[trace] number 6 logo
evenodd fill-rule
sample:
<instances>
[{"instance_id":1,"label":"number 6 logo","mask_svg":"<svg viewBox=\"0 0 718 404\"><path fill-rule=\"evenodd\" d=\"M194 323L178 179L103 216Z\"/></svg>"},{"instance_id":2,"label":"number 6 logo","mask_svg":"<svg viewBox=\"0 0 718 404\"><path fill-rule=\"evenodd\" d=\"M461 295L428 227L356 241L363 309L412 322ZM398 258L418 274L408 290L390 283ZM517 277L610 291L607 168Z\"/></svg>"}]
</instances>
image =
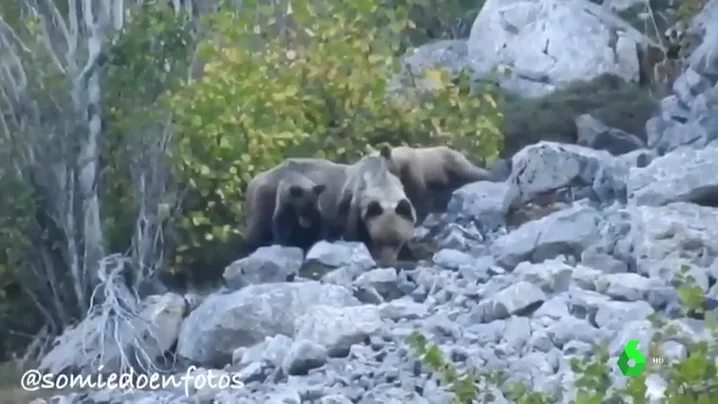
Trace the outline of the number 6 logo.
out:
<instances>
[{"instance_id":1,"label":"number 6 logo","mask_svg":"<svg viewBox=\"0 0 718 404\"><path fill-rule=\"evenodd\" d=\"M640 350L638 350L639 340L630 340L625 347L617 362L619 368L624 376L634 377L642 374L646 366L647 362L644 356ZM635 365L631 366L629 363L629 360L633 360Z\"/></svg>"}]
</instances>

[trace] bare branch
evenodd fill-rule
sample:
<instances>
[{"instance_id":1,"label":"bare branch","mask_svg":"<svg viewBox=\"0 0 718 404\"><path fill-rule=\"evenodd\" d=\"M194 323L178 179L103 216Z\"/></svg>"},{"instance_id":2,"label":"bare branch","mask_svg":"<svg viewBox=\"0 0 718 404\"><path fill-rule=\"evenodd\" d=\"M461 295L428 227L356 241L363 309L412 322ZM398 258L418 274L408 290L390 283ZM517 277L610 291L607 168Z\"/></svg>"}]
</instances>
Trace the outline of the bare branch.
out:
<instances>
[{"instance_id":1,"label":"bare branch","mask_svg":"<svg viewBox=\"0 0 718 404\"><path fill-rule=\"evenodd\" d=\"M90 301L102 301L102 305L92 305L88 313L88 317L97 318L100 326L101 355L97 360L99 365L104 364L105 353L109 347L105 345L109 342L116 344L112 351L120 353L120 371L125 372L137 367L146 372L157 372L155 361L158 352L150 353L144 348L150 342L159 342L150 323L138 315L141 311L140 303L135 293L126 286L124 273L129 270L130 260L121 254L113 254L101 260L98 275L100 282L93 292L93 297ZM100 293L104 294L101 299L96 299L95 296ZM132 355L131 359L128 354Z\"/></svg>"},{"instance_id":2,"label":"bare branch","mask_svg":"<svg viewBox=\"0 0 718 404\"><path fill-rule=\"evenodd\" d=\"M9 48L9 43L4 40L6 33L12 38L16 45L20 46L24 52L28 53L32 53L29 47L24 44L24 43L15 32L10 25L5 21L0 14L0 26L5 32L0 32L2 38L3 36L3 41Z\"/></svg>"},{"instance_id":3,"label":"bare branch","mask_svg":"<svg viewBox=\"0 0 718 404\"><path fill-rule=\"evenodd\" d=\"M42 33L41 38L44 45L46 49L48 54L54 63L57 68L63 73L65 73L65 70L56 53L51 42L51 36L49 32L48 27L47 19L38 14L36 15L40 22L40 26L42 27ZM51 9L53 9L57 14L57 11L54 5L51 5Z\"/></svg>"}]
</instances>

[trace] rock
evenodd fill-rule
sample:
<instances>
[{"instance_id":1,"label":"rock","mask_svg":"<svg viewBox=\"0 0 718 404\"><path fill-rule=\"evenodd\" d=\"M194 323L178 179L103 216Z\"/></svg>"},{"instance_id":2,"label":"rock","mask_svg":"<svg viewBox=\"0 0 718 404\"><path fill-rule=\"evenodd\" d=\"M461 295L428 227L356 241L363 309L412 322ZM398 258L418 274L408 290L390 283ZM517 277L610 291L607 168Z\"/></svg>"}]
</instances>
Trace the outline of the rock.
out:
<instances>
[{"instance_id":1,"label":"rock","mask_svg":"<svg viewBox=\"0 0 718 404\"><path fill-rule=\"evenodd\" d=\"M628 9L637 5L643 5L642 0L605 0L597 3L602 5L603 7L617 12L624 11Z\"/></svg>"},{"instance_id":2,"label":"rock","mask_svg":"<svg viewBox=\"0 0 718 404\"><path fill-rule=\"evenodd\" d=\"M59 374L63 372L85 373L96 374L100 368L107 373L117 373L121 370L123 355L128 355L135 344L144 348L149 358L153 360L170 350L178 338L187 303L182 296L174 293L168 293L161 295L151 295L141 302L139 316L128 323L106 324L102 322L102 318L95 316L87 318L74 327L69 328L55 340L53 347L42 359L39 366L40 370L48 373ZM141 357L141 366L148 366ZM116 341L121 341L121 350Z\"/></svg>"},{"instance_id":3,"label":"rock","mask_svg":"<svg viewBox=\"0 0 718 404\"><path fill-rule=\"evenodd\" d=\"M580 146L543 141L534 145L528 146L517 153L512 159L512 174L508 180L518 196L513 203L530 201L540 195L556 191L562 188L592 187L601 169L607 170L616 164L615 158L605 151L601 150L595 150Z\"/></svg>"},{"instance_id":4,"label":"rock","mask_svg":"<svg viewBox=\"0 0 718 404\"><path fill-rule=\"evenodd\" d=\"M509 318L512 315L520 315L525 312L536 308L547 299L543 291L537 287L525 281L520 281L499 292L478 304L471 314L472 318L477 322L490 322L497 319Z\"/></svg>"},{"instance_id":5,"label":"rock","mask_svg":"<svg viewBox=\"0 0 718 404\"><path fill-rule=\"evenodd\" d=\"M510 67L513 73L501 79L499 83L502 88L526 97L545 95L575 80L589 79L603 73L614 73L628 80L637 82L639 78L639 63L636 47L642 35L626 23L622 24L599 6L586 1L554 0L535 0L518 3L504 0L488 0L481 9L473 24L468 42L468 55L472 66L480 77L485 77L495 68Z\"/></svg>"},{"instance_id":6,"label":"rock","mask_svg":"<svg viewBox=\"0 0 718 404\"><path fill-rule=\"evenodd\" d=\"M402 59L402 70L399 76L392 78L387 85L388 89L393 96L401 95L401 90L405 88L417 88L424 91L434 90L440 84L424 76L429 69L445 69L454 76L458 76L461 72L469 66L467 55L467 42L464 38L438 41L422 45L417 48L410 54L405 55Z\"/></svg>"},{"instance_id":7,"label":"rock","mask_svg":"<svg viewBox=\"0 0 718 404\"><path fill-rule=\"evenodd\" d=\"M377 291L384 300L391 300L396 299L404 295L400 286L401 280L396 269L394 268L380 268L378 269L374 269L359 276L354 283L358 286L371 288Z\"/></svg>"},{"instance_id":8,"label":"rock","mask_svg":"<svg viewBox=\"0 0 718 404\"><path fill-rule=\"evenodd\" d=\"M324 285L313 281L297 283L279 283L252 285L233 293L220 295L211 295L183 322L178 343L178 355L198 363L222 365L230 361L233 351L239 346L250 346L263 341L266 337L278 334L293 335L295 320L303 315L316 305L343 307L360 304L347 288L334 285Z\"/></svg>"},{"instance_id":9,"label":"rock","mask_svg":"<svg viewBox=\"0 0 718 404\"><path fill-rule=\"evenodd\" d=\"M713 85L711 81L702 76L693 69L688 67L675 81L672 88L673 92L681 103L688 104L692 101L699 95L710 89Z\"/></svg>"},{"instance_id":10,"label":"rock","mask_svg":"<svg viewBox=\"0 0 718 404\"><path fill-rule=\"evenodd\" d=\"M278 334L274 336L267 337L261 342L250 347L240 347L235 350L233 354L232 363L241 367L256 362L266 362L276 367L281 366L293 343L291 338L282 334Z\"/></svg>"},{"instance_id":11,"label":"rock","mask_svg":"<svg viewBox=\"0 0 718 404\"><path fill-rule=\"evenodd\" d=\"M549 294L557 292L566 291L572 279L573 271L572 267L564 263L557 260L547 260L541 263L533 264L526 262L522 262L515 268L513 272L519 279L530 282L534 285L539 286L545 293Z\"/></svg>"},{"instance_id":12,"label":"rock","mask_svg":"<svg viewBox=\"0 0 718 404\"><path fill-rule=\"evenodd\" d=\"M575 121L577 128L578 137L577 144L581 146L588 147L598 150L604 150L613 155L621 155L645 147L645 143L638 137L632 134L627 133L619 129L611 128L606 125L589 114L584 114L577 117Z\"/></svg>"},{"instance_id":13,"label":"rock","mask_svg":"<svg viewBox=\"0 0 718 404\"><path fill-rule=\"evenodd\" d=\"M659 115L650 119L646 124L647 142L649 147L656 150L662 155L683 146L700 149L718 139L718 83L714 87L696 96L688 105L681 103L677 96L668 96L661 104L661 110Z\"/></svg>"},{"instance_id":14,"label":"rock","mask_svg":"<svg viewBox=\"0 0 718 404\"><path fill-rule=\"evenodd\" d=\"M470 250L478 248L478 243L484 241L484 237L473 221L465 224L449 223L433 237L436 241L435 246L439 248Z\"/></svg>"},{"instance_id":15,"label":"rock","mask_svg":"<svg viewBox=\"0 0 718 404\"><path fill-rule=\"evenodd\" d=\"M565 345L572 341L578 341L593 345L601 342L601 332L587 321L571 317L565 317L548 327L545 331L552 341L555 346L563 349Z\"/></svg>"},{"instance_id":16,"label":"rock","mask_svg":"<svg viewBox=\"0 0 718 404\"><path fill-rule=\"evenodd\" d=\"M310 262L315 261L328 267L336 268L350 266L360 268L364 270L372 268L376 266L376 264L367 248L365 244L357 242L347 242L341 241L332 243L322 240L315 244L308 252L304 260Z\"/></svg>"},{"instance_id":17,"label":"rock","mask_svg":"<svg viewBox=\"0 0 718 404\"><path fill-rule=\"evenodd\" d=\"M715 23L718 21L718 3L714 0L709 0L698 15L694 18L691 24L693 31L702 33L700 44L690 55L688 61L690 67L703 76L707 77L715 83L718 79L718 24Z\"/></svg>"},{"instance_id":18,"label":"rock","mask_svg":"<svg viewBox=\"0 0 718 404\"><path fill-rule=\"evenodd\" d=\"M708 269L718 253L718 229L714 224L716 220L716 209L682 202L674 202L660 207L650 206L637 206L632 208L631 218L632 222L631 232L629 236L632 241L637 268L639 274L669 282L674 279L681 266L687 263L703 263L704 271L707 277Z\"/></svg>"},{"instance_id":19,"label":"rock","mask_svg":"<svg viewBox=\"0 0 718 404\"><path fill-rule=\"evenodd\" d=\"M388 386L380 386L367 392L366 396L361 399L357 404L376 404L380 403L389 404L403 404L407 403L424 404L430 404L427 400L414 391L406 391L408 390L386 385Z\"/></svg>"},{"instance_id":20,"label":"rock","mask_svg":"<svg viewBox=\"0 0 718 404\"><path fill-rule=\"evenodd\" d=\"M432 259L434 263L442 267L452 270L458 270L460 267L470 265L475 261L475 258L468 254L459 250L444 248L434 254Z\"/></svg>"},{"instance_id":21,"label":"rock","mask_svg":"<svg viewBox=\"0 0 718 404\"><path fill-rule=\"evenodd\" d=\"M568 308L568 301L566 295L557 295L545 301L534 313L533 317L537 319L543 317L547 317L552 320L557 320L569 315Z\"/></svg>"},{"instance_id":22,"label":"rock","mask_svg":"<svg viewBox=\"0 0 718 404\"><path fill-rule=\"evenodd\" d=\"M530 338L532 331L531 323L529 319L525 317L512 316L505 321L506 326L503 332L502 339L509 351L513 352L516 354L521 354L524 347Z\"/></svg>"},{"instance_id":23,"label":"rock","mask_svg":"<svg viewBox=\"0 0 718 404\"><path fill-rule=\"evenodd\" d=\"M633 273L618 273L614 274L606 274L599 277L596 283L596 291L617 300L630 301L645 300L649 291L653 284L650 279Z\"/></svg>"},{"instance_id":24,"label":"rock","mask_svg":"<svg viewBox=\"0 0 718 404\"><path fill-rule=\"evenodd\" d=\"M223 276L226 282L227 286L235 290L251 284L274 282L286 282L298 274L303 262L303 252L300 248L294 247L285 247L277 245L270 245L272 246L261 247L248 256L232 263L224 271Z\"/></svg>"},{"instance_id":25,"label":"rock","mask_svg":"<svg viewBox=\"0 0 718 404\"><path fill-rule=\"evenodd\" d=\"M328 395L321 398L319 404L352 404L352 401L345 397L345 396L338 394L331 394L333 395Z\"/></svg>"},{"instance_id":26,"label":"rock","mask_svg":"<svg viewBox=\"0 0 718 404\"><path fill-rule=\"evenodd\" d=\"M599 212L592 208L588 207L577 206L572 208L553 213L541 219L523 224L517 229L497 239L492 246L491 251L498 264L507 269L512 269L522 261L540 262L564 254L579 255L581 251L600 239L598 227L602 220Z\"/></svg>"},{"instance_id":27,"label":"rock","mask_svg":"<svg viewBox=\"0 0 718 404\"><path fill-rule=\"evenodd\" d=\"M286 374L291 375L298 375L307 374L309 370L323 366L327 359L327 352L325 348L313 342L299 339L292 346L284 360L282 366Z\"/></svg>"},{"instance_id":28,"label":"rock","mask_svg":"<svg viewBox=\"0 0 718 404\"><path fill-rule=\"evenodd\" d=\"M688 202L718 206L718 178L714 173L718 172L718 143L699 150L683 147L656 159L649 166L642 168L631 168L627 183L630 202L640 205L660 206L672 202Z\"/></svg>"},{"instance_id":29,"label":"rock","mask_svg":"<svg viewBox=\"0 0 718 404\"><path fill-rule=\"evenodd\" d=\"M414 320L428 316L428 308L424 304L415 302L412 300L403 298L380 304L379 307L379 311L382 318L397 321L404 319Z\"/></svg>"},{"instance_id":30,"label":"rock","mask_svg":"<svg viewBox=\"0 0 718 404\"><path fill-rule=\"evenodd\" d=\"M372 305L349 307L315 306L307 310L305 314L297 318L295 328L296 338L310 341L325 347L330 357L343 356L347 354L351 345L362 342L382 328L383 324L380 313L377 307Z\"/></svg>"},{"instance_id":31,"label":"rock","mask_svg":"<svg viewBox=\"0 0 718 404\"><path fill-rule=\"evenodd\" d=\"M628 271L628 266L625 262L621 261L602 251L601 247L596 244L585 249L581 254L580 261L583 265L600 270L606 273L620 273Z\"/></svg>"},{"instance_id":32,"label":"rock","mask_svg":"<svg viewBox=\"0 0 718 404\"><path fill-rule=\"evenodd\" d=\"M643 301L631 302L606 301L595 306L596 310L594 320L597 327L606 329L619 330L624 330L627 322L637 320L643 320L655 312L649 304Z\"/></svg>"},{"instance_id":33,"label":"rock","mask_svg":"<svg viewBox=\"0 0 718 404\"><path fill-rule=\"evenodd\" d=\"M447 212L454 213L461 219L468 219L474 221L482 232L489 232L495 230L500 227L505 226L505 217L510 207L516 196L515 189L503 182L498 182L478 181L464 186L454 191L447 207Z\"/></svg>"},{"instance_id":34,"label":"rock","mask_svg":"<svg viewBox=\"0 0 718 404\"><path fill-rule=\"evenodd\" d=\"M334 269L329 271L322 276L321 280L322 282L344 286L348 288L353 284L354 280L367 270L357 265L349 265Z\"/></svg>"}]
</instances>

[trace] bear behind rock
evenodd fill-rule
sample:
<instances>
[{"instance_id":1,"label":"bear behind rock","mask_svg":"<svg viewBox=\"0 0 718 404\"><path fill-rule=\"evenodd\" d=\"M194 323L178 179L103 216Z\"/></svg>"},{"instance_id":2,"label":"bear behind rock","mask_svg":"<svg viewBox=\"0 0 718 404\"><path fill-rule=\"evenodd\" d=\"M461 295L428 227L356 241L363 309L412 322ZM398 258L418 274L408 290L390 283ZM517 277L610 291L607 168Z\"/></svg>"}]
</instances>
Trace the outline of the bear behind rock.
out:
<instances>
[{"instance_id":1,"label":"bear behind rock","mask_svg":"<svg viewBox=\"0 0 718 404\"><path fill-rule=\"evenodd\" d=\"M305 251L320 239L331 238L335 232L332 225L335 215L335 206L339 188L343 182L346 166L319 159L288 159L277 166L259 174L248 183L244 208L246 220L245 236L247 253L259 247L272 244L300 247Z\"/></svg>"},{"instance_id":2,"label":"bear behind rock","mask_svg":"<svg viewBox=\"0 0 718 404\"><path fill-rule=\"evenodd\" d=\"M397 147L383 146L378 153L389 161L390 171L400 178L406 192L417 211L418 220L423 220L432 209L431 202L436 201L436 210L444 210L452 191L469 183L480 181L490 180L492 177L490 172L473 164L465 155L460 152L445 146L421 148L415 148L403 146Z\"/></svg>"}]
</instances>

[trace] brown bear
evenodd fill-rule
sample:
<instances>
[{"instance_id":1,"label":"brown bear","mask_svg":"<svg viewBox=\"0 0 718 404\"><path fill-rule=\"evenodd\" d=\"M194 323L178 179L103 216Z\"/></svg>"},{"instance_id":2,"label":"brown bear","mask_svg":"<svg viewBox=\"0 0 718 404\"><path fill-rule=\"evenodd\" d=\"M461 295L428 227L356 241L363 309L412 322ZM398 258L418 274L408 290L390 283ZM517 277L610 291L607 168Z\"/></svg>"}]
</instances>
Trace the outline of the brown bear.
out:
<instances>
[{"instance_id":1,"label":"brown bear","mask_svg":"<svg viewBox=\"0 0 718 404\"><path fill-rule=\"evenodd\" d=\"M391 172L398 176L404 187L417 212L418 220L423 220L432 209L439 210L444 210L452 191L469 183L491 179L490 172L473 164L465 155L460 152L445 146L421 148L415 148L404 146L395 147L383 146L377 154L382 155L388 161ZM432 206L432 197L436 197L438 206Z\"/></svg>"},{"instance_id":2,"label":"brown bear","mask_svg":"<svg viewBox=\"0 0 718 404\"><path fill-rule=\"evenodd\" d=\"M305 252L320 239L337 237L334 224L336 202L347 166L320 159L288 159L277 166L254 177L246 188L244 210L246 221L245 236L247 253L259 247L272 244L301 247Z\"/></svg>"},{"instance_id":3,"label":"brown bear","mask_svg":"<svg viewBox=\"0 0 718 404\"><path fill-rule=\"evenodd\" d=\"M344 239L348 241L360 241L366 245L375 259L381 264L394 264L399 259L410 259L413 255L407 246L408 240L412 238L416 221L415 209L405 193L400 180L390 172L387 160L383 157L370 155L363 158L348 168L345 183L340 195L338 206L338 214L340 218L345 218Z\"/></svg>"}]
</instances>

